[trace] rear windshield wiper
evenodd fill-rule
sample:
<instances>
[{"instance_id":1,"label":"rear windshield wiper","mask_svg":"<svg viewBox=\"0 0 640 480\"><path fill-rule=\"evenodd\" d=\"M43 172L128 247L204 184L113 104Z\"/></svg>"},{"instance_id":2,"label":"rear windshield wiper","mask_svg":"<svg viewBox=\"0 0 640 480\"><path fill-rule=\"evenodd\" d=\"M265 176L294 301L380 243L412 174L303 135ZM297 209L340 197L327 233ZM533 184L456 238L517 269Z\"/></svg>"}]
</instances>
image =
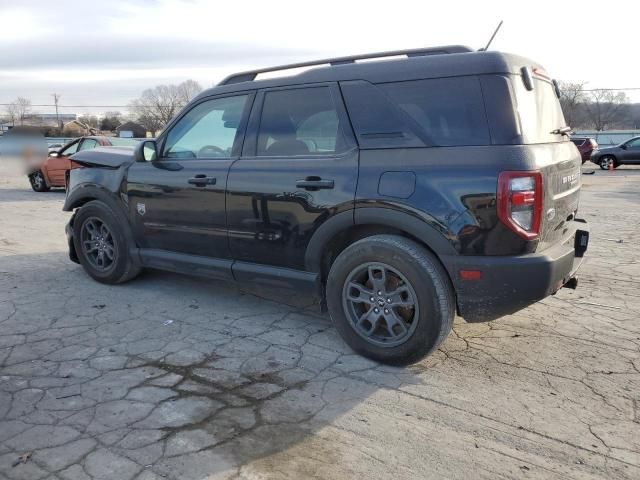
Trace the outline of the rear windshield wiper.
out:
<instances>
[{"instance_id":1,"label":"rear windshield wiper","mask_svg":"<svg viewBox=\"0 0 640 480\"><path fill-rule=\"evenodd\" d=\"M572 130L573 129L569 126L563 126L565 127L558 128L550 132L550 134L559 135L568 135Z\"/></svg>"}]
</instances>

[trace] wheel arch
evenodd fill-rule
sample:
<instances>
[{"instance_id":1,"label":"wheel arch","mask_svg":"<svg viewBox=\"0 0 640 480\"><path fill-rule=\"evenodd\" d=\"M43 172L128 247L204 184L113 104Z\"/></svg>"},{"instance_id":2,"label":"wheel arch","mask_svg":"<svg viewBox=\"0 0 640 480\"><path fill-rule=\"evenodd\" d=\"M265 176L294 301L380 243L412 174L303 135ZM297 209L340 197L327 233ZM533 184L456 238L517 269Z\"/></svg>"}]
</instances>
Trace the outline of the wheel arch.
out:
<instances>
[{"instance_id":1,"label":"wheel arch","mask_svg":"<svg viewBox=\"0 0 640 480\"><path fill-rule=\"evenodd\" d=\"M119 198L117 194L110 191L103 187L93 184L87 184L83 185L79 185L72 191L68 194L63 207L63 211L72 211L92 201L99 201L105 204L115 213L117 217L122 223L125 230L125 234L132 248L137 246L127 210L124 203ZM75 216L71 220L72 223Z\"/></svg>"},{"instance_id":2,"label":"wheel arch","mask_svg":"<svg viewBox=\"0 0 640 480\"><path fill-rule=\"evenodd\" d=\"M67 194L63 208L63 211L72 211L91 201L97 200L101 201L117 212L126 214L126 210L118 200L117 195L98 185L92 184L87 184L83 185L79 185Z\"/></svg>"},{"instance_id":3,"label":"wheel arch","mask_svg":"<svg viewBox=\"0 0 640 480\"><path fill-rule=\"evenodd\" d=\"M320 273L322 280L326 279L330 267L337 256L347 247L357 241L370 236L381 234L393 234L412 239L432 252L444 266L443 257L458 255L454 243L445 236L443 226L433 218L423 218L411 213L390 208L374 207L364 207L347 212L343 212L326 221L314 234L308 246L305 258L305 266L308 271Z\"/></svg>"}]
</instances>

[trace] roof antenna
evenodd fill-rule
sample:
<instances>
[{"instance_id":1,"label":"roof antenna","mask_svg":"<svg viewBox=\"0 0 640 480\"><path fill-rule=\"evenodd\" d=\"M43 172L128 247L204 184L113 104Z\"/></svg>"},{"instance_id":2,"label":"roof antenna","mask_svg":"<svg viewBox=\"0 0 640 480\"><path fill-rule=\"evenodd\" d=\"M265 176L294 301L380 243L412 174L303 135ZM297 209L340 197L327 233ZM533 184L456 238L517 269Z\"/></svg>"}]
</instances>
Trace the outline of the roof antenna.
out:
<instances>
[{"instance_id":1,"label":"roof antenna","mask_svg":"<svg viewBox=\"0 0 640 480\"><path fill-rule=\"evenodd\" d=\"M496 28L493 33L486 46L485 47L480 49L480 51L487 51L494 38L500 29L503 23L503 21L501 20Z\"/></svg>"}]
</instances>

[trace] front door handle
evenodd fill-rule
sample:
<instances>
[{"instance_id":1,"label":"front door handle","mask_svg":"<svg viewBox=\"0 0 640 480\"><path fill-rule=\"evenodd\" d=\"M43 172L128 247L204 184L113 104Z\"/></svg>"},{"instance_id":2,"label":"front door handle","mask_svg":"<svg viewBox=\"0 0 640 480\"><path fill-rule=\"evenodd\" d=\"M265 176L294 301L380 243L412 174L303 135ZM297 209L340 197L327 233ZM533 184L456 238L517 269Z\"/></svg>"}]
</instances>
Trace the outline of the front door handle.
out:
<instances>
[{"instance_id":1,"label":"front door handle","mask_svg":"<svg viewBox=\"0 0 640 480\"><path fill-rule=\"evenodd\" d=\"M206 175L202 174L198 174L188 180L188 183L191 184L195 185L199 187L203 187L207 185L215 185L216 183L216 178L214 177L209 177Z\"/></svg>"},{"instance_id":2,"label":"front door handle","mask_svg":"<svg viewBox=\"0 0 640 480\"><path fill-rule=\"evenodd\" d=\"M303 180L298 180L295 187L313 191L321 189L334 189L334 180L324 180L319 177L314 176L312 177L307 177Z\"/></svg>"}]
</instances>

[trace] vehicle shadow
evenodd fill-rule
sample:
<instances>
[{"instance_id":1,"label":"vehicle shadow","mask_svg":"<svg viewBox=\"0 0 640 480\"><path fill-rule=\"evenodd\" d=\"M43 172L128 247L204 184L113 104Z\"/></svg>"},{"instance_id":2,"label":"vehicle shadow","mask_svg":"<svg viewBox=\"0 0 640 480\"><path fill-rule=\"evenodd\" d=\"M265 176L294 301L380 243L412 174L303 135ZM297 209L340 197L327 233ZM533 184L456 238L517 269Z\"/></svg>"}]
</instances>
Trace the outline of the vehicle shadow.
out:
<instances>
[{"instance_id":1,"label":"vehicle shadow","mask_svg":"<svg viewBox=\"0 0 640 480\"><path fill-rule=\"evenodd\" d=\"M97 441L92 453L105 450L168 478L207 478L232 472L257 460L291 450L364 403L381 389L422 383L413 373L445 360L438 354L418 366L402 368L384 366L354 354L339 338L330 321L313 298L286 291L256 288L243 289L229 283L148 270L127 285L105 286L90 279L79 266L69 262L65 253L3 256L0 280L0 325L4 336L30 336L20 348L33 353L0 357L0 375L15 382L34 381L44 390L43 399L23 415L10 419L34 423L63 407L57 399L72 393L74 399L63 408L77 411L56 423ZM17 455L21 453L12 439L0 435L0 443ZM33 463L45 469L44 453L34 449ZM90 452L80 462L85 470L92 457ZM134 438L151 435L153 440L133 442ZM327 451L334 461L346 461Z\"/></svg>"}]
</instances>

